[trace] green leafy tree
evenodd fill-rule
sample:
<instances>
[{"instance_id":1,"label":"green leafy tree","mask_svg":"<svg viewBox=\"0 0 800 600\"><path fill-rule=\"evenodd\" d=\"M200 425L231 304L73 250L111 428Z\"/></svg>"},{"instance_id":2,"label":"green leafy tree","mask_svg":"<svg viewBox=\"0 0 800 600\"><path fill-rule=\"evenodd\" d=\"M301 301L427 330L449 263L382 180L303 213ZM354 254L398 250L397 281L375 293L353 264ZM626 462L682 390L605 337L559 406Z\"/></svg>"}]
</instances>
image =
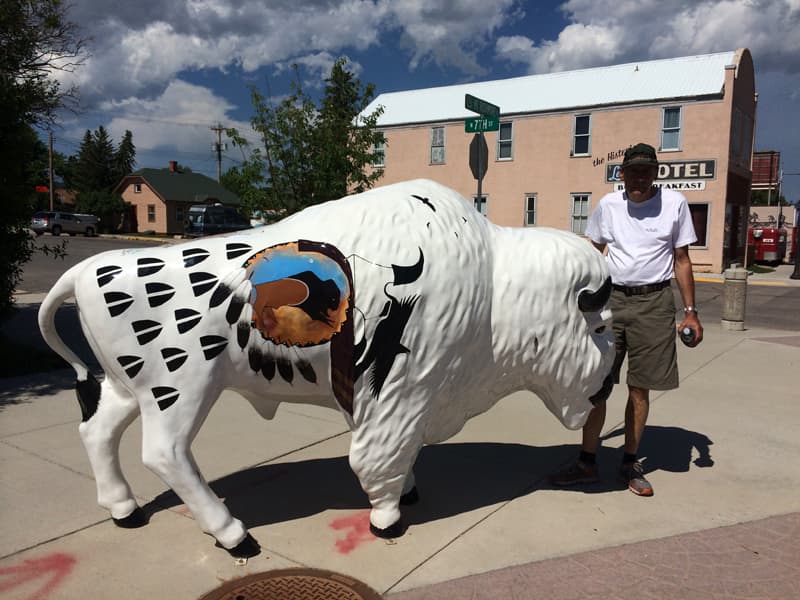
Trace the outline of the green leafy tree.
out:
<instances>
[{"instance_id":1,"label":"green leafy tree","mask_svg":"<svg viewBox=\"0 0 800 600\"><path fill-rule=\"evenodd\" d=\"M774 205L776 206L780 204L784 206L788 205L786 198L781 194L780 196L774 191L770 194L768 190L755 190L751 192L751 206L763 206Z\"/></svg>"},{"instance_id":2,"label":"green leafy tree","mask_svg":"<svg viewBox=\"0 0 800 600\"><path fill-rule=\"evenodd\" d=\"M222 186L237 195L241 202L240 212L245 215L253 215L264 211L268 201L268 192L265 188L264 163L257 148L250 159L243 161L240 167L232 167L222 174L221 181Z\"/></svg>"},{"instance_id":3,"label":"green leafy tree","mask_svg":"<svg viewBox=\"0 0 800 600\"><path fill-rule=\"evenodd\" d=\"M319 108L299 83L298 68L294 66L296 76L289 95L275 106L256 87L251 87L251 99L256 113L250 123L261 138L263 150L253 151L230 176L236 192L251 210L277 210L290 214L305 207L371 188L382 175L383 171L369 168L375 161L374 147L382 139L382 133L376 130L377 120L383 111L381 107L368 116L360 116L374 97L374 85L365 86L348 71L346 59L338 59L332 68ZM248 142L235 130L229 130L228 134L235 146L246 146Z\"/></svg>"},{"instance_id":4,"label":"green leafy tree","mask_svg":"<svg viewBox=\"0 0 800 600\"><path fill-rule=\"evenodd\" d=\"M77 199L76 204L77 212L96 215L100 219L98 230L104 233L112 233L116 231L121 223L123 213L127 212L130 208L130 204L124 201L121 196L105 190L97 190L95 191L81 192Z\"/></svg>"},{"instance_id":5,"label":"green leafy tree","mask_svg":"<svg viewBox=\"0 0 800 600\"><path fill-rule=\"evenodd\" d=\"M323 201L342 197L348 193L359 193L371 188L384 172L378 169L368 169L375 161L374 147L383 139L383 134L376 130L377 120L383 112L382 107L365 117L360 116L375 96L375 86L370 83L365 86L346 69L346 60L341 58L336 61L326 82L326 86L314 132L314 174L317 180L315 186Z\"/></svg>"},{"instance_id":6,"label":"green leafy tree","mask_svg":"<svg viewBox=\"0 0 800 600\"><path fill-rule=\"evenodd\" d=\"M64 6L60 0L3 0L0 4L0 139L0 204L4 208L0 213L0 318L8 316L13 308L13 293L21 277L23 264L30 259L35 246L26 229L36 204L36 173L30 169L37 156L38 136L34 127L45 129L54 124L56 111L61 107L74 105L75 89L62 89L53 77L55 71L71 71L82 62L85 42L80 37L76 26L66 20ZM45 251L58 252L58 248L44 247Z\"/></svg>"}]
</instances>

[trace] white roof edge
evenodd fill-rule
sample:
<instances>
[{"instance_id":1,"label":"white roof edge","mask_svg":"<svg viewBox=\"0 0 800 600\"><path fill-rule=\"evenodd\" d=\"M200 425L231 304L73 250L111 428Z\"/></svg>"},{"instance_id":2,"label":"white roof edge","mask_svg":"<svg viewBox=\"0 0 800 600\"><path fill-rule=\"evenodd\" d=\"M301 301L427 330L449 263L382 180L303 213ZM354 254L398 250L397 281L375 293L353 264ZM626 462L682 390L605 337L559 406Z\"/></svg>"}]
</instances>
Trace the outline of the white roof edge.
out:
<instances>
[{"instance_id":1,"label":"white roof edge","mask_svg":"<svg viewBox=\"0 0 800 600\"><path fill-rule=\"evenodd\" d=\"M722 95L726 66L738 63L741 51L734 50L718 53L634 62L568 71L521 76L504 79L383 93L377 96L363 112L368 115L380 105L384 106L384 113L378 120L378 127L456 120L476 115L464 107L464 93L470 93L500 106L502 115L550 112L612 106L621 104L672 101L684 98Z\"/></svg>"}]
</instances>

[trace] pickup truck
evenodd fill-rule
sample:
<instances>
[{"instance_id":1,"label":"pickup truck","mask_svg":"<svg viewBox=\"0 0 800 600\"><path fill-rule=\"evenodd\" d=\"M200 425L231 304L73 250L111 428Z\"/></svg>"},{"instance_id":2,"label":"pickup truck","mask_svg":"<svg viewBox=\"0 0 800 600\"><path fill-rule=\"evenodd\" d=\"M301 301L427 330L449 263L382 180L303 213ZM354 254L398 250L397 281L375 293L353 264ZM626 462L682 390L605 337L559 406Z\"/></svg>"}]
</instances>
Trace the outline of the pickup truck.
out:
<instances>
[{"instance_id":1,"label":"pickup truck","mask_svg":"<svg viewBox=\"0 0 800 600\"><path fill-rule=\"evenodd\" d=\"M45 232L49 232L55 236L59 236L62 232L70 235L83 234L88 237L95 236L97 232L99 220L97 216L86 214L69 213L56 211L42 211L36 213L33 217L31 223L31 228L37 236Z\"/></svg>"}]
</instances>

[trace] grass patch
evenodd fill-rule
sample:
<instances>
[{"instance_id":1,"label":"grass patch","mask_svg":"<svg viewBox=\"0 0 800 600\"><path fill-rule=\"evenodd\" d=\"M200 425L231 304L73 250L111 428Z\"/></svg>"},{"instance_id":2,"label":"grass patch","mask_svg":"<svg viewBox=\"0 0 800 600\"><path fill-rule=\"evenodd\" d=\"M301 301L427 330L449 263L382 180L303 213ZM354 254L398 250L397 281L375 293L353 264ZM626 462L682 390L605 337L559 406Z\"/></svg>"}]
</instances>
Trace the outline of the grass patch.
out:
<instances>
[{"instance_id":1,"label":"grass patch","mask_svg":"<svg viewBox=\"0 0 800 600\"><path fill-rule=\"evenodd\" d=\"M753 265L748 266L748 270L750 273L761 274L772 273L777 269L753 264Z\"/></svg>"},{"instance_id":2,"label":"grass patch","mask_svg":"<svg viewBox=\"0 0 800 600\"><path fill-rule=\"evenodd\" d=\"M7 378L51 371L68 367L67 363L52 351L46 351L15 342L4 335L0 334L0 378Z\"/></svg>"}]
</instances>

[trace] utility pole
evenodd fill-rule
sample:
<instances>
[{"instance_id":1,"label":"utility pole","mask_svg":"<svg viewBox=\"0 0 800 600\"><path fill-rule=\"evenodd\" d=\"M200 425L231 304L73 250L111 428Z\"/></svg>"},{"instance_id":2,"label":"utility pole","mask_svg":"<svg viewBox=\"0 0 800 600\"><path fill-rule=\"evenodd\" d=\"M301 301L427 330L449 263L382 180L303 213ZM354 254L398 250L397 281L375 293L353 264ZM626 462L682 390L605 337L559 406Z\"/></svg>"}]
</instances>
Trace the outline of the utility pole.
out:
<instances>
[{"instance_id":1,"label":"utility pole","mask_svg":"<svg viewBox=\"0 0 800 600\"><path fill-rule=\"evenodd\" d=\"M222 133L225 129L218 121L218 124L209 128L217 133L217 142L212 145L212 149L216 152L217 158L217 180L219 184L221 181L221 163L223 146L221 138Z\"/></svg>"},{"instance_id":2,"label":"utility pole","mask_svg":"<svg viewBox=\"0 0 800 600\"><path fill-rule=\"evenodd\" d=\"M53 173L53 133L50 129L49 136L49 206L51 213L54 209L54 193L53 182L54 178Z\"/></svg>"}]
</instances>

